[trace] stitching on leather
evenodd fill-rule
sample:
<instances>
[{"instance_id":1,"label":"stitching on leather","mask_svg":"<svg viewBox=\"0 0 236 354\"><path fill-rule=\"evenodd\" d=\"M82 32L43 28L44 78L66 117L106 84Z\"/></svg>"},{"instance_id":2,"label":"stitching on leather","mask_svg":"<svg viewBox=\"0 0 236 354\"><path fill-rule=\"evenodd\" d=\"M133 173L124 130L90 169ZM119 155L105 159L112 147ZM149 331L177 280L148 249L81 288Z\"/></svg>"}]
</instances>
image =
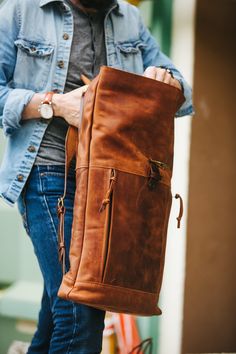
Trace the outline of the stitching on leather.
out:
<instances>
[{"instance_id":1,"label":"stitching on leather","mask_svg":"<svg viewBox=\"0 0 236 354\"><path fill-rule=\"evenodd\" d=\"M126 293L130 291L135 292L146 294L154 295L157 296L157 293L155 292L146 292L141 290L129 288L125 288L115 285L103 284L99 282L89 281L80 281L76 283L72 290L79 286L79 284L90 284L95 286L99 285L99 287L107 288L112 288L116 287L116 288L121 290L122 292Z\"/></svg>"},{"instance_id":2,"label":"stitching on leather","mask_svg":"<svg viewBox=\"0 0 236 354\"><path fill-rule=\"evenodd\" d=\"M84 231L83 233L83 238L81 248L81 252L80 259L77 265L75 273L75 279L74 277L73 282L75 285L76 279L80 265L83 253L83 249L84 235ZM84 223L83 232L85 229L85 220L87 208L87 198L88 192L86 189L86 204L84 214ZM96 82L95 92L95 94L98 88L99 80L98 80L97 84ZM95 105L96 99L96 94L95 97L93 104L93 109ZM89 174L88 172L87 181L87 185L88 187L89 179ZM70 292L72 291L73 287L72 287L70 291L67 293L67 297L69 297ZM91 123L90 133L92 130L92 125L93 121ZM94 117L94 109L93 110L93 115ZM91 133L90 135L90 140L91 138ZM88 167L88 171L89 173L89 169ZM93 117L91 118L93 119ZM90 150L90 146L89 149ZM89 152L90 155L90 151ZM73 235L72 236L73 238Z\"/></svg>"}]
</instances>

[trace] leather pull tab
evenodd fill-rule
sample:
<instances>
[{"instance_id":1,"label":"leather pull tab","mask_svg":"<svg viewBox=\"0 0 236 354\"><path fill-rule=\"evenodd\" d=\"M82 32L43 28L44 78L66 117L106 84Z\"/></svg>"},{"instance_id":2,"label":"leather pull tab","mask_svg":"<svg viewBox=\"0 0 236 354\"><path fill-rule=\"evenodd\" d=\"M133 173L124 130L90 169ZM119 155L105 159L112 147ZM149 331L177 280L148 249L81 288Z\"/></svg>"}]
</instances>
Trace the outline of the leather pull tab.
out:
<instances>
[{"instance_id":1,"label":"leather pull tab","mask_svg":"<svg viewBox=\"0 0 236 354\"><path fill-rule=\"evenodd\" d=\"M177 218L176 217L177 221L177 228L180 228L180 224L183 214L183 201L182 197L178 194L177 195L176 193L175 198L180 200L180 203L179 214Z\"/></svg>"},{"instance_id":2,"label":"leather pull tab","mask_svg":"<svg viewBox=\"0 0 236 354\"><path fill-rule=\"evenodd\" d=\"M65 272L65 251L64 232L64 222L65 210L64 203L64 199L63 197L58 199L57 210L57 214L59 219L58 232L58 250L59 262L61 263L62 267L62 272L64 276Z\"/></svg>"},{"instance_id":3,"label":"leather pull tab","mask_svg":"<svg viewBox=\"0 0 236 354\"><path fill-rule=\"evenodd\" d=\"M91 82L91 80L84 75L82 73L81 76L80 76L85 85L89 85Z\"/></svg>"},{"instance_id":4,"label":"leather pull tab","mask_svg":"<svg viewBox=\"0 0 236 354\"><path fill-rule=\"evenodd\" d=\"M63 275L65 274L65 253L64 230L64 221L65 213L64 200L66 196L67 186L67 178L70 165L73 158L77 154L78 138L78 129L73 126L69 126L66 136L65 143L65 170L64 187L64 191L63 195L58 199L57 210L57 215L59 220L58 231L58 244L59 262L61 262Z\"/></svg>"},{"instance_id":5,"label":"leather pull tab","mask_svg":"<svg viewBox=\"0 0 236 354\"><path fill-rule=\"evenodd\" d=\"M83 92L81 98L80 110L79 119L79 131L81 128L83 118L84 104L84 100L85 92Z\"/></svg>"},{"instance_id":6,"label":"leather pull tab","mask_svg":"<svg viewBox=\"0 0 236 354\"><path fill-rule=\"evenodd\" d=\"M109 188L106 193L105 198L104 198L100 207L99 212L100 213L104 210L105 210L107 204L111 203L110 202L111 195L113 191L114 185L116 181L116 171L113 169L112 168L110 179L110 183Z\"/></svg>"}]
</instances>

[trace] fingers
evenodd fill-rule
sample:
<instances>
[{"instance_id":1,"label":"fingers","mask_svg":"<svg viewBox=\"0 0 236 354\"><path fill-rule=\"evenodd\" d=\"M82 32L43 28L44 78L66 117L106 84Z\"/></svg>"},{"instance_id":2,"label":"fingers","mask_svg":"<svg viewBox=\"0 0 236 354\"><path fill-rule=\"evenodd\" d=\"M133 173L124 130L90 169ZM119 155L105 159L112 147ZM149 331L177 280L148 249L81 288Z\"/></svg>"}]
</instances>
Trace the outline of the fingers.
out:
<instances>
[{"instance_id":1,"label":"fingers","mask_svg":"<svg viewBox=\"0 0 236 354\"><path fill-rule=\"evenodd\" d=\"M87 90L89 86L88 84L86 85L85 85L81 87L82 93L85 93Z\"/></svg>"},{"instance_id":2,"label":"fingers","mask_svg":"<svg viewBox=\"0 0 236 354\"><path fill-rule=\"evenodd\" d=\"M91 83L91 80L85 76L86 75L81 74L81 78L83 82L87 85Z\"/></svg>"},{"instance_id":3,"label":"fingers","mask_svg":"<svg viewBox=\"0 0 236 354\"><path fill-rule=\"evenodd\" d=\"M149 66L144 72L143 76L168 84L182 90L182 88L180 82L176 79L173 76L170 70L160 67Z\"/></svg>"},{"instance_id":4,"label":"fingers","mask_svg":"<svg viewBox=\"0 0 236 354\"><path fill-rule=\"evenodd\" d=\"M170 73L165 70L165 77L163 82L167 84L171 84L172 77L171 73Z\"/></svg>"},{"instance_id":5,"label":"fingers","mask_svg":"<svg viewBox=\"0 0 236 354\"><path fill-rule=\"evenodd\" d=\"M145 70L145 71L143 75L144 76L148 78L154 79L155 80L164 82L166 74L166 70L162 68L151 66Z\"/></svg>"},{"instance_id":6,"label":"fingers","mask_svg":"<svg viewBox=\"0 0 236 354\"><path fill-rule=\"evenodd\" d=\"M163 82L167 84L170 84L172 77L171 73L166 70L165 68L149 66L145 71L143 75L146 77L159 81Z\"/></svg>"},{"instance_id":7,"label":"fingers","mask_svg":"<svg viewBox=\"0 0 236 354\"><path fill-rule=\"evenodd\" d=\"M156 80L159 81L164 82L166 77L166 70L161 68L156 68Z\"/></svg>"},{"instance_id":8,"label":"fingers","mask_svg":"<svg viewBox=\"0 0 236 354\"><path fill-rule=\"evenodd\" d=\"M90 85L84 85L71 91L69 92L78 93L82 93L86 92L89 86Z\"/></svg>"},{"instance_id":9,"label":"fingers","mask_svg":"<svg viewBox=\"0 0 236 354\"><path fill-rule=\"evenodd\" d=\"M151 66L147 68L144 72L143 76L147 77L148 78L154 79L155 81L156 77L156 70L157 68L153 66Z\"/></svg>"},{"instance_id":10,"label":"fingers","mask_svg":"<svg viewBox=\"0 0 236 354\"><path fill-rule=\"evenodd\" d=\"M182 87L180 83L177 79L171 78L170 85L175 87L181 90L182 92Z\"/></svg>"},{"instance_id":11,"label":"fingers","mask_svg":"<svg viewBox=\"0 0 236 354\"><path fill-rule=\"evenodd\" d=\"M69 92L64 95L67 95L69 97L81 98L83 95L87 90L89 86L90 85L85 85L81 87L80 87Z\"/></svg>"}]
</instances>

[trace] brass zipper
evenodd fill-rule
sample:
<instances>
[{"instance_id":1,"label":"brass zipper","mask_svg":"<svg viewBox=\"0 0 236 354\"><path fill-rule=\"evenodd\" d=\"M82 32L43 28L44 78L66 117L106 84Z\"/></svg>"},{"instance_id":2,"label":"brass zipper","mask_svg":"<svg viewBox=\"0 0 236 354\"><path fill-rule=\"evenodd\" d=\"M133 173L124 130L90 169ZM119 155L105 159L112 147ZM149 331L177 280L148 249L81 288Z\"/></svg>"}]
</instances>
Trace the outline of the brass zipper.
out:
<instances>
[{"instance_id":1,"label":"brass zipper","mask_svg":"<svg viewBox=\"0 0 236 354\"><path fill-rule=\"evenodd\" d=\"M154 164L163 169L170 169L169 165L163 162L156 160L152 160L154 159L149 158L149 162Z\"/></svg>"}]
</instances>

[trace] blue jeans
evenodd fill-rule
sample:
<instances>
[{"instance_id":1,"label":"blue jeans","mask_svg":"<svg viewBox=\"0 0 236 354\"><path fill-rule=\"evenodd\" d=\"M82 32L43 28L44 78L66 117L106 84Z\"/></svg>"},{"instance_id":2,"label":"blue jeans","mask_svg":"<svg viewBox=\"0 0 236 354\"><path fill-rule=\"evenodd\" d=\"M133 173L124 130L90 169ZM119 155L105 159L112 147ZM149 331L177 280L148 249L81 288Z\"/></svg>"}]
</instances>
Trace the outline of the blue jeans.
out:
<instances>
[{"instance_id":1,"label":"blue jeans","mask_svg":"<svg viewBox=\"0 0 236 354\"><path fill-rule=\"evenodd\" d=\"M58 248L57 235L58 221L56 208L58 199L63 193L64 183L64 166L34 166L24 189L18 201L18 208L22 217L24 226L33 244L34 249L44 280L44 288L38 322L37 330L29 347L28 354L54 353L67 354L83 354L87 353L92 354L100 353L102 348L102 337L104 326L104 320L105 312L88 306L61 299L56 295L62 279L62 271L61 266L58 260ZM65 221L66 268L69 269L69 249L70 243L73 212L73 203L75 191L75 172L71 170L68 177L68 184L65 205L66 210Z\"/></svg>"}]
</instances>

